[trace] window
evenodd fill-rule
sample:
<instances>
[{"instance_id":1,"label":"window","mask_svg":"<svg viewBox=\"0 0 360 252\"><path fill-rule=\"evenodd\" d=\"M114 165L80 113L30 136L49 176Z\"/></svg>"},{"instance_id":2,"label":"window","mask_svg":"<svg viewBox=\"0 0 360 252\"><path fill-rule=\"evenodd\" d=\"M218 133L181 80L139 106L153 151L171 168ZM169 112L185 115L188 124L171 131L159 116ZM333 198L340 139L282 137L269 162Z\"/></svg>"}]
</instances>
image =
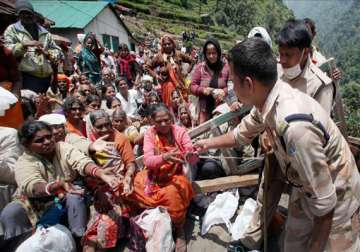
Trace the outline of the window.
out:
<instances>
[{"instance_id":1,"label":"window","mask_svg":"<svg viewBox=\"0 0 360 252\"><path fill-rule=\"evenodd\" d=\"M119 43L119 38L114 36L111 36L112 40L112 48L114 52L117 52L118 51Z\"/></svg>"},{"instance_id":2,"label":"window","mask_svg":"<svg viewBox=\"0 0 360 252\"><path fill-rule=\"evenodd\" d=\"M103 43L104 47L109 48L111 48L111 44L110 35L103 34L102 37L103 35Z\"/></svg>"},{"instance_id":3,"label":"window","mask_svg":"<svg viewBox=\"0 0 360 252\"><path fill-rule=\"evenodd\" d=\"M115 52L119 51L118 50L119 44L119 38L117 36L113 36L105 34L103 34L102 37L103 37L103 41L104 47L111 49Z\"/></svg>"}]
</instances>

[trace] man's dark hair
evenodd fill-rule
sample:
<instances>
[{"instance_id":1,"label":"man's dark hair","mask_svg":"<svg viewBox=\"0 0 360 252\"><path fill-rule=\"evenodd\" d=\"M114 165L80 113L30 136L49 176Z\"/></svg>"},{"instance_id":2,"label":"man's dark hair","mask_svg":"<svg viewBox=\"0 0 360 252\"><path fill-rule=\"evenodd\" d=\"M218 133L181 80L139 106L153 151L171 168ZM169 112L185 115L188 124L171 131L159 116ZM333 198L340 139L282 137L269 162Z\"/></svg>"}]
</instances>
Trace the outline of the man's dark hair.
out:
<instances>
[{"instance_id":1,"label":"man's dark hair","mask_svg":"<svg viewBox=\"0 0 360 252\"><path fill-rule=\"evenodd\" d=\"M286 22L284 26L279 33L276 42L279 46L280 47L296 47L300 49L301 50L305 48L310 48L311 46L312 40L312 36L310 33L309 29L303 20L299 20L291 19Z\"/></svg>"},{"instance_id":2,"label":"man's dark hair","mask_svg":"<svg viewBox=\"0 0 360 252\"><path fill-rule=\"evenodd\" d=\"M66 98L64 102L63 109L65 113L65 114L71 111L72 108L74 104L78 104L79 105L81 110L84 110L84 106L82 102L77 98L73 96L70 96Z\"/></svg>"},{"instance_id":3,"label":"man's dark hair","mask_svg":"<svg viewBox=\"0 0 360 252\"><path fill-rule=\"evenodd\" d=\"M261 82L266 86L270 86L274 84L277 80L277 64L276 59L270 47L263 39L254 37L253 38L249 38L236 45L230 50L229 55L229 62L233 65L234 73L241 79L245 78L247 75Z\"/></svg>"},{"instance_id":4,"label":"man's dark hair","mask_svg":"<svg viewBox=\"0 0 360 252\"><path fill-rule=\"evenodd\" d=\"M308 18L304 18L304 21L308 28L309 28L312 35L313 37L316 32L316 28L315 23L312 19Z\"/></svg>"}]
</instances>

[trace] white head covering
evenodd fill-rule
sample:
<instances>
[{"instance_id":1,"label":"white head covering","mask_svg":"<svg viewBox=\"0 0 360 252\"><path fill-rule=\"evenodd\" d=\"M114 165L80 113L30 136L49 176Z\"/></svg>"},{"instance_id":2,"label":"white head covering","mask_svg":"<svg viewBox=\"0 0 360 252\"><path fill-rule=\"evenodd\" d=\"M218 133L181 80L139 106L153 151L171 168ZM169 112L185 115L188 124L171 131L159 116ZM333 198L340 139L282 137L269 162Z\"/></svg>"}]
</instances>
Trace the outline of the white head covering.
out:
<instances>
[{"instance_id":1,"label":"white head covering","mask_svg":"<svg viewBox=\"0 0 360 252\"><path fill-rule=\"evenodd\" d=\"M79 33L78 35L77 33L77 38L80 43L82 44L85 37L85 34L83 34Z\"/></svg>"},{"instance_id":2,"label":"white head covering","mask_svg":"<svg viewBox=\"0 0 360 252\"><path fill-rule=\"evenodd\" d=\"M50 125L61 125L66 123L66 119L64 115L52 113L53 114L46 114L42 116L37 120L40 121L41 121L46 123Z\"/></svg>"},{"instance_id":3,"label":"white head covering","mask_svg":"<svg viewBox=\"0 0 360 252\"><path fill-rule=\"evenodd\" d=\"M143 75L142 80L141 78L142 82L144 82L148 81L153 82L153 77L149 75Z\"/></svg>"},{"instance_id":4,"label":"white head covering","mask_svg":"<svg viewBox=\"0 0 360 252\"><path fill-rule=\"evenodd\" d=\"M272 41L270 36L267 31L264 27L255 27L249 32L248 37L248 38L257 37L261 37L272 49Z\"/></svg>"},{"instance_id":5,"label":"white head covering","mask_svg":"<svg viewBox=\"0 0 360 252\"><path fill-rule=\"evenodd\" d=\"M5 111L9 109L11 106L11 105L15 104L18 100L16 96L9 91L1 87L0 88L0 116L4 116L5 115Z\"/></svg>"}]
</instances>

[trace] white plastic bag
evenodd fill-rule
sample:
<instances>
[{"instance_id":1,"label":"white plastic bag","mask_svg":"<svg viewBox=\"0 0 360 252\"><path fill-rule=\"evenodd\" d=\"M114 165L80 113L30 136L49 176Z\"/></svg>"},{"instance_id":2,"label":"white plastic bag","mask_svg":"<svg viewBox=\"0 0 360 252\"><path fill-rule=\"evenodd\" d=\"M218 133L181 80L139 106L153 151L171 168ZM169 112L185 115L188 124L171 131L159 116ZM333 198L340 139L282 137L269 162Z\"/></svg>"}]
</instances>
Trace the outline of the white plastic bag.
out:
<instances>
[{"instance_id":1,"label":"white plastic bag","mask_svg":"<svg viewBox=\"0 0 360 252\"><path fill-rule=\"evenodd\" d=\"M201 230L201 235L205 235L213 225L219 224L221 223L225 223L229 232L231 229L231 225L230 220L237 210L239 198L238 189L234 192L225 192L217 195L215 199L209 206L204 216L202 225Z\"/></svg>"},{"instance_id":2,"label":"white plastic bag","mask_svg":"<svg viewBox=\"0 0 360 252\"><path fill-rule=\"evenodd\" d=\"M42 227L38 227L35 233L31 237L26 240L17 248L16 252L28 252L32 251L41 252L76 252L76 247L75 242L70 231L64 226L59 224L46 228Z\"/></svg>"},{"instance_id":3,"label":"white plastic bag","mask_svg":"<svg viewBox=\"0 0 360 252\"><path fill-rule=\"evenodd\" d=\"M153 209L145 210L142 214L135 218L135 223L143 230L146 240L146 252L172 252L175 248L175 244L172 235L171 220L166 208L158 207Z\"/></svg>"},{"instance_id":4,"label":"white plastic bag","mask_svg":"<svg viewBox=\"0 0 360 252\"><path fill-rule=\"evenodd\" d=\"M237 217L231 228L232 240L239 240L243 235L247 228L250 224L252 218L255 211L256 205L256 201L251 198L250 198L245 201L245 202L243 207L240 213Z\"/></svg>"}]
</instances>

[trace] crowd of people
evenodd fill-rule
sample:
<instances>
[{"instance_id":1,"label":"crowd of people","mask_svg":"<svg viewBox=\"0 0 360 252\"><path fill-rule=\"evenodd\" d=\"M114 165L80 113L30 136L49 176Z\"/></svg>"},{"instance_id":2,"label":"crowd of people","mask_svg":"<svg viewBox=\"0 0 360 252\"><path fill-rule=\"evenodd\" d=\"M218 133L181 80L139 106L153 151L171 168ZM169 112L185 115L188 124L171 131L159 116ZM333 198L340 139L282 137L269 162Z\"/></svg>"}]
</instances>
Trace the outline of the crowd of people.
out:
<instances>
[{"instance_id":1,"label":"crowd of people","mask_svg":"<svg viewBox=\"0 0 360 252\"><path fill-rule=\"evenodd\" d=\"M338 69L326 74L319 69L319 53L312 43L315 35L315 26L311 20L289 20L277 36L278 59L273 55L271 38L263 27L256 27L250 31L247 39L238 43L225 56L218 41L214 38L207 39L198 54L203 54L204 61L192 54L179 51L175 40L166 34L160 40L159 47L150 49L140 44L135 52L130 51L127 44L121 44L115 53L104 47L93 33L79 34L79 45L73 50L66 41L55 41L50 33L35 19L32 5L27 0L18 0L16 6L18 21L7 28L0 40L1 61L0 66L0 182L3 186L0 193L0 220L3 231L2 247L15 249L39 225L50 226L60 222L71 231L80 251L102 251L114 247L124 234L125 222L145 209L161 206L166 208L172 222L176 241L176 251L187 251L184 227L189 204L202 202L192 189L191 180L212 179L228 175L217 155L220 148L233 146L233 154L239 157L255 153L250 143L258 133L263 133L260 139L263 150L274 148L281 167L285 164L285 175L298 201L289 210L285 251L308 251L309 247L326 248L332 251L358 251L360 241L358 225L358 203L355 193L360 180L346 143L330 119L336 90L332 80L341 78ZM217 114L238 110L243 104L255 106L247 118L236 118L221 129L223 137L209 139L209 134L202 135L194 145L188 133L193 128L211 119ZM263 191L260 185L256 213L241 242L230 245L229 249L239 246L255 249L261 246L263 238L261 216L263 206L262 197ZM284 180L278 179L281 168L273 171L271 212L275 209L283 189ZM307 243L321 234L313 234L315 223L324 228L323 243ZM321 217L330 213L334 222L330 231ZM298 140L304 135L315 146L312 152L303 147L310 143ZM198 151L207 151L212 157L199 159ZM336 237L336 232L346 232L344 240ZM298 130L292 130L292 121L303 121L294 123ZM290 118L286 117L289 113L298 115ZM288 169L291 161L295 168Z\"/></svg>"}]
</instances>

